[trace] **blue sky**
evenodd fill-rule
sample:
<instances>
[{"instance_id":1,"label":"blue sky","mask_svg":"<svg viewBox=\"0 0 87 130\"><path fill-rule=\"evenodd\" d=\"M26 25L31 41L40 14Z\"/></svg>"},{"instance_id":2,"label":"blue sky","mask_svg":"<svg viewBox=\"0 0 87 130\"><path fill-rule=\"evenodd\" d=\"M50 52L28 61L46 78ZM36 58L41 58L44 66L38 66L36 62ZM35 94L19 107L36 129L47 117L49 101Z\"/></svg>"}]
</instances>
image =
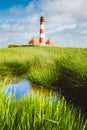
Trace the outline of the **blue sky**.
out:
<instances>
[{"instance_id":1,"label":"blue sky","mask_svg":"<svg viewBox=\"0 0 87 130\"><path fill-rule=\"evenodd\" d=\"M10 44L27 44L28 40L29 40L33 37L35 37L38 41L39 39L39 20L41 15L43 15L45 19L45 39L47 40L48 38L52 40L56 45L64 47L87 47L87 0L6 0L1 0L0 3L0 47L6 47Z\"/></svg>"},{"instance_id":2,"label":"blue sky","mask_svg":"<svg viewBox=\"0 0 87 130\"><path fill-rule=\"evenodd\" d=\"M0 9L8 9L13 6L17 6L21 4L23 7L27 6L27 4L32 0L1 0L0 3Z\"/></svg>"}]
</instances>

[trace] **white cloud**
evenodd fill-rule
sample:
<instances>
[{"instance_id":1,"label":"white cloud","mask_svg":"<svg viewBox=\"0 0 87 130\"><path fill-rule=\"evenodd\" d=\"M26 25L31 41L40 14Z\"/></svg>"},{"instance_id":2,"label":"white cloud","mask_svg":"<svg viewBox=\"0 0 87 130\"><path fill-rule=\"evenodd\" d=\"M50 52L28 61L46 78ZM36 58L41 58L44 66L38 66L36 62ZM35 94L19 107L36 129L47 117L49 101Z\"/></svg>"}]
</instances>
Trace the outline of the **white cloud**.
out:
<instances>
[{"instance_id":1,"label":"white cloud","mask_svg":"<svg viewBox=\"0 0 87 130\"><path fill-rule=\"evenodd\" d=\"M5 47L9 45L10 44L27 44L28 40L29 40L34 36L38 38L39 32L39 18L38 14L35 14L35 15L27 17L27 18L19 20L20 19L13 21L14 20L10 21L7 21L1 22L0 27L1 32L0 35L1 40L0 41L1 44L0 45L1 47ZM36 23L35 21L36 18ZM5 44L2 44L3 43Z\"/></svg>"},{"instance_id":2,"label":"white cloud","mask_svg":"<svg viewBox=\"0 0 87 130\"><path fill-rule=\"evenodd\" d=\"M10 14L15 15L21 15L32 12L34 10L35 6L36 5L32 2L31 2L25 7L23 7L19 5L18 7L11 7L8 11Z\"/></svg>"},{"instance_id":3,"label":"white cloud","mask_svg":"<svg viewBox=\"0 0 87 130\"><path fill-rule=\"evenodd\" d=\"M65 30L74 30L72 29L76 28L76 24L67 24L69 25L66 24L64 25L63 25L58 28L54 29L50 31L47 31L47 33L54 33L59 32Z\"/></svg>"},{"instance_id":4,"label":"white cloud","mask_svg":"<svg viewBox=\"0 0 87 130\"><path fill-rule=\"evenodd\" d=\"M50 17L53 13L54 15L57 14L68 14L72 17L75 17L76 19L76 16L81 18L82 17L87 17L87 12L86 14L87 10L87 0L43 0L45 1L41 0L40 1L40 8L43 8L43 11L46 13L50 14Z\"/></svg>"},{"instance_id":5,"label":"white cloud","mask_svg":"<svg viewBox=\"0 0 87 130\"><path fill-rule=\"evenodd\" d=\"M35 4L32 2L31 1L25 9L25 10L29 12L34 10Z\"/></svg>"}]
</instances>

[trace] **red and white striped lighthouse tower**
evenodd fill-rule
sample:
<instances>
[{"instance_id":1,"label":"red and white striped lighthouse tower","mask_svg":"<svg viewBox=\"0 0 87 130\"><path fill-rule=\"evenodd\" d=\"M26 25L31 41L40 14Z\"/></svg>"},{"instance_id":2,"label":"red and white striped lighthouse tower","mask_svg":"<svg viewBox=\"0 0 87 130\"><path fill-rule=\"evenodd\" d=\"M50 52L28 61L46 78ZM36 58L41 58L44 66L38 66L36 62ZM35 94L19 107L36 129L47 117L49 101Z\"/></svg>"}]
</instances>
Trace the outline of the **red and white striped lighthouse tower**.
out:
<instances>
[{"instance_id":1,"label":"red and white striped lighthouse tower","mask_svg":"<svg viewBox=\"0 0 87 130\"><path fill-rule=\"evenodd\" d=\"M44 25L44 17L42 15L40 18L40 36L39 41L40 45L45 45L45 38Z\"/></svg>"}]
</instances>

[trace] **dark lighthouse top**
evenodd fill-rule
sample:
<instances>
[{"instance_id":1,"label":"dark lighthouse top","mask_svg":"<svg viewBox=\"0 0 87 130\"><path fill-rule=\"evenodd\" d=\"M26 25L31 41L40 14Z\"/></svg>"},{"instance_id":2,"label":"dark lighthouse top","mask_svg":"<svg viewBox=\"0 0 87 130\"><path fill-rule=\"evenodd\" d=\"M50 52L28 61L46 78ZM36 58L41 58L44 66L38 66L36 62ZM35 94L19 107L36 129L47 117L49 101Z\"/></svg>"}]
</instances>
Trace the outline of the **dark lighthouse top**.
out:
<instances>
[{"instance_id":1,"label":"dark lighthouse top","mask_svg":"<svg viewBox=\"0 0 87 130\"><path fill-rule=\"evenodd\" d=\"M40 18L40 22L44 22L44 17L42 15Z\"/></svg>"}]
</instances>

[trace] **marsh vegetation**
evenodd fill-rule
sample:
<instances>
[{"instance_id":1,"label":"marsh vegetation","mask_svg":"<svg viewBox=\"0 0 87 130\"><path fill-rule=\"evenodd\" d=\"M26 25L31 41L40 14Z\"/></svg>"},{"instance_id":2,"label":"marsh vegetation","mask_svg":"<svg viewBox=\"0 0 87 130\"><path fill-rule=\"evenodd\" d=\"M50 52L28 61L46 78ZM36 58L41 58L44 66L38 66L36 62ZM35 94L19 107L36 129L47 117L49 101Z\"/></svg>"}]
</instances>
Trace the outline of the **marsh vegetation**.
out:
<instances>
[{"instance_id":1,"label":"marsh vegetation","mask_svg":"<svg viewBox=\"0 0 87 130\"><path fill-rule=\"evenodd\" d=\"M86 48L82 49L78 48L70 48L48 47L19 47L21 48L16 48L0 49L0 79L1 81L0 86L4 86L3 80L6 76L8 80L8 83L13 77L26 78L30 80L33 84L41 85L44 87L49 87L54 88L55 86L58 90L61 89L66 99L71 99L73 102L74 100L79 104L77 105L82 105L85 110L87 105L86 101L87 95L87 50ZM48 100L45 102L44 98L39 99L38 95L36 99L32 96L27 96L23 99L19 99L21 100L17 101L12 96L6 97L6 93L2 94L3 91L1 87L0 96L0 124L1 130L6 130L6 128L13 130L17 129L20 130L25 130L27 129L32 130L32 128L36 130L37 129L43 130L45 129L56 130L57 128L61 130L74 130L72 129L81 130L85 130L86 124L87 121L81 116L81 112L78 112L75 107L73 107L69 104L63 99L57 102L52 102L52 100Z\"/></svg>"}]
</instances>

